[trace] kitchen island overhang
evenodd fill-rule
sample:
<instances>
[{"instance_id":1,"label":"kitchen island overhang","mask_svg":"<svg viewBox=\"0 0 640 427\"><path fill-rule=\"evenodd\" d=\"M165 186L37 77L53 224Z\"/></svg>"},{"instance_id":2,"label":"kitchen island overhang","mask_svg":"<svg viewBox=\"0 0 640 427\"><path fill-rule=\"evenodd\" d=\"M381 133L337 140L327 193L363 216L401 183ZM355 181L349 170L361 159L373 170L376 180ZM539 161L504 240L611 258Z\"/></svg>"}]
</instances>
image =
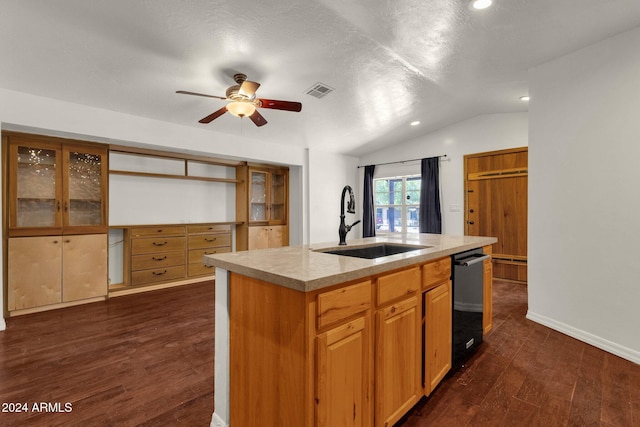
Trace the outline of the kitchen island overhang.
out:
<instances>
[{"instance_id":1,"label":"kitchen island overhang","mask_svg":"<svg viewBox=\"0 0 640 427\"><path fill-rule=\"evenodd\" d=\"M211 425L217 427L229 425L229 369L229 281L232 273L265 282L305 294L313 293L345 283L352 283L393 271L427 263L434 260L469 250L487 246L496 243L497 239L490 237L437 235L433 234L418 234L412 235L386 236L351 240L347 248L372 245L382 243L424 246L420 249L374 259L364 259L332 254L323 251L346 248L335 243L327 243L212 255L204 256L205 264L216 267L216 323L214 388L215 396L215 409Z\"/></svg>"}]
</instances>

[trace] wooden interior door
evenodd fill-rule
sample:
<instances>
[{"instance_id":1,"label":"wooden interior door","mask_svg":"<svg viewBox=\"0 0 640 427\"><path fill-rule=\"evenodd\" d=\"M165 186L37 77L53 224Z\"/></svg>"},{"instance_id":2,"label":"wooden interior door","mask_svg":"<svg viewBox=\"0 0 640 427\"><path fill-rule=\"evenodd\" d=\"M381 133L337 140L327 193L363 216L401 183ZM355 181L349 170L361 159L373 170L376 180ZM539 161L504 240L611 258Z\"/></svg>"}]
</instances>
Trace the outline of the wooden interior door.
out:
<instances>
[{"instance_id":1,"label":"wooden interior door","mask_svg":"<svg viewBox=\"0 0 640 427\"><path fill-rule=\"evenodd\" d=\"M498 241L493 247L494 277L526 282L527 278L527 221L528 147L465 155L465 234L469 235L497 237Z\"/></svg>"}]
</instances>

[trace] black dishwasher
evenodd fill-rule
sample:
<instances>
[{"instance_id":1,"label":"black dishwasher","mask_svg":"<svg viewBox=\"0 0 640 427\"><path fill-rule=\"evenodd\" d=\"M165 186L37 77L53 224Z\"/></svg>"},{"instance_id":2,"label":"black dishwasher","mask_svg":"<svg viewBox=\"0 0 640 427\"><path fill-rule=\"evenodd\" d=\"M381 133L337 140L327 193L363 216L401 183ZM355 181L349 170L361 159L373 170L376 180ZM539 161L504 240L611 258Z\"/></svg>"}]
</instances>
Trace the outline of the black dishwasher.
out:
<instances>
[{"instance_id":1,"label":"black dishwasher","mask_svg":"<svg viewBox=\"0 0 640 427\"><path fill-rule=\"evenodd\" d=\"M452 321L452 372L458 369L478 347L482 343L483 329L483 261L489 259L490 255L484 255L482 248L475 249L452 255L453 308Z\"/></svg>"}]
</instances>

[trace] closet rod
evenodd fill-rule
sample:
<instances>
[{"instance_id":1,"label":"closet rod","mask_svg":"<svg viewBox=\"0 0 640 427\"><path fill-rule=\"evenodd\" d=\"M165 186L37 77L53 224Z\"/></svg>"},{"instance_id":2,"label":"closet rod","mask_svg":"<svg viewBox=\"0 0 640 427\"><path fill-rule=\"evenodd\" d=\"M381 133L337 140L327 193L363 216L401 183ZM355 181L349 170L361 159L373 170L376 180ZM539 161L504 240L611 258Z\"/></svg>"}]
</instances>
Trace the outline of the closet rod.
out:
<instances>
[{"instance_id":1,"label":"closet rod","mask_svg":"<svg viewBox=\"0 0 640 427\"><path fill-rule=\"evenodd\" d=\"M411 162L416 161L421 161L422 159L420 158L418 159L414 159L399 161L383 163L375 164L376 166L383 165L395 164ZM445 153L444 155L438 156L436 156L440 159L448 157L447 156ZM367 166L365 165L360 165L356 167L359 168Z\"/></svg>"}]
</instances>

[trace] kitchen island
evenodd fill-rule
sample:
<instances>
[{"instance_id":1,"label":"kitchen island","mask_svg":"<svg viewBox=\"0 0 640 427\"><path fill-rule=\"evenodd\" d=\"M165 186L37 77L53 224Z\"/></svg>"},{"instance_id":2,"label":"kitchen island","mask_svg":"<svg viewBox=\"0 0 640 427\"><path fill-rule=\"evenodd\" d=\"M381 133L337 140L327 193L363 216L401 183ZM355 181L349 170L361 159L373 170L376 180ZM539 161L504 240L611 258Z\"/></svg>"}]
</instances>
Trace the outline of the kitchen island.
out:
<instances>
[{"instance_id":1,"label":"kitchen island","mask_svg":"<svg viewBox=\"0 0 640 427\"><path fill-rule=\"evenodd\" d=\"M487 252L496 239L485 237L419 234L407 236L380 237L349 240L347 248L382 244L415 245L411 251L372 259L365 259L333 254L325 252L346 247L328 243L204 256L205 264L216 267L215 382L215 409L211 425L216 427L237 426L391 426L424 395L428 395L449 370L451 359L451 268L450 255L481 247Z\"/></svg>"}]
</instances>

